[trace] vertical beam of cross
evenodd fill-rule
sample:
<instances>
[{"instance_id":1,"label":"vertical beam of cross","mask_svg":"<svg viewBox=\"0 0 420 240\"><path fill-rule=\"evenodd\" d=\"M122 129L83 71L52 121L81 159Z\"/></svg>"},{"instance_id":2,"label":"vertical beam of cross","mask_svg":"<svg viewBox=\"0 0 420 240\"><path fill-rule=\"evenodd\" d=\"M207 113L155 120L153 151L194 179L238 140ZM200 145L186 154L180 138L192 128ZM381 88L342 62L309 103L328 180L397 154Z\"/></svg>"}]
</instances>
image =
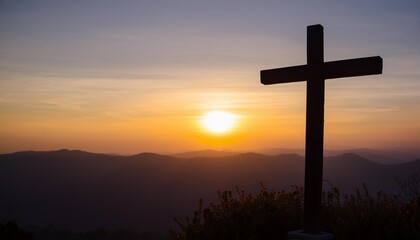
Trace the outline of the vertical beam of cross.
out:
<instances>
[{"instance_id":1,"label":"vertical beam of cross","mask_svg":"<svg viewBox=\"0 0 420 240\"><path fill-rule=\"evenodd\" d=\"M325 81L323 77L322 68L324 61L323 34L323 27L319 25L308 26L307 33L307 63L308 67L307 90L306 129L305 158L305 165L304 220L304 231L308 233L318 233L320 230L320 217L322 193L323 157L324 120L324 103Z\"/></svg>"}]
</instances>

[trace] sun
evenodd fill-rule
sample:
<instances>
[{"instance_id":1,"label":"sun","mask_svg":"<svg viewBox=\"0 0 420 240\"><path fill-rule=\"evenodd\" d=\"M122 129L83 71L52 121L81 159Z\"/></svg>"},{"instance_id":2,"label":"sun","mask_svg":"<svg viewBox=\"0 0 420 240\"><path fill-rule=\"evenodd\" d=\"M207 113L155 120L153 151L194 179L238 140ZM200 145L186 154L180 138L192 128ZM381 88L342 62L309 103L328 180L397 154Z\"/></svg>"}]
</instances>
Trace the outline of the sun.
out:
<instances>
[{"instance_id":1,"label":"sun","mask_svg":"<svg viewBox=\"0 0 420 240\"><path fill-rule=\"evenodd\" d=\"M217 110L218 111L211 111L204 114L201 119L201 122L204 128L209 132L218 134L225 133L232 130L235 126L236 125L237 117L236 115L225 111L221 111Z\"/></svg>"}]
</instances>

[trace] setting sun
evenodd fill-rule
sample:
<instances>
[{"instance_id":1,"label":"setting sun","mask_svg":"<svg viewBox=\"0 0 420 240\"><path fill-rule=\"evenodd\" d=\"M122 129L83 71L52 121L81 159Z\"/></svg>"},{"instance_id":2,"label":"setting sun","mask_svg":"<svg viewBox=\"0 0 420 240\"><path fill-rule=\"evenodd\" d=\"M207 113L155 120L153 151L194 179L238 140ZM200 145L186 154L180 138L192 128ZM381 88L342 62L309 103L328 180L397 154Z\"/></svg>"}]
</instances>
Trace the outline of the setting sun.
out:
<instances>
[{"instance_id":1,"label":"setting sun","mask_svg":"<svg viewBox=\"0 0 420 240\"><path fill-rule=\"evenodd\" d=\"M231 113L223 111L210 111L203 115L201 119L201 122L205 129L213 133L224 133L230 131L235 126L237 118L237 116Z\"/></svg>"}]
</instances>

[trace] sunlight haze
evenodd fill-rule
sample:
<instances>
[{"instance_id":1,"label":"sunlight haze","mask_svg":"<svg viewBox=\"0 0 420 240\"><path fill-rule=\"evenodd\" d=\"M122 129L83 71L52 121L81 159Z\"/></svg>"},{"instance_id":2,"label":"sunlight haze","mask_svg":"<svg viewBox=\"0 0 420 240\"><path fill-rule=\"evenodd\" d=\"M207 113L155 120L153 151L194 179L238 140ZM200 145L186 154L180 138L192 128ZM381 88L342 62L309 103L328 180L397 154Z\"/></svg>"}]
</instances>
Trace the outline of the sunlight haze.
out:
<instances>
[{"instance_id":1,"label":"sunlight haze","mask_svg":"<svg viewBox=\"0 0 420 240\"><path fill-rule=\"evenodd\" d=\"M325 61L380 55L384 61L383 75L326 80L325 111L325 147L336 149L364 147L381 148L419 148L420 142L420 9L419 1L277 1L80 1L18 1L6 0L0 3L0 153L28 150L77 149L95 152L130 154L142 152L176 152L201 149L248 150L279 147L304 149L305 131L306 82L264 86L260 82L260 70L306 64L306 26L316 24L324 25ZM210 119L205 131L200 123L203 114L219 109L233 115L224 119L223 126Z\"/></svg>"}]
</instances>

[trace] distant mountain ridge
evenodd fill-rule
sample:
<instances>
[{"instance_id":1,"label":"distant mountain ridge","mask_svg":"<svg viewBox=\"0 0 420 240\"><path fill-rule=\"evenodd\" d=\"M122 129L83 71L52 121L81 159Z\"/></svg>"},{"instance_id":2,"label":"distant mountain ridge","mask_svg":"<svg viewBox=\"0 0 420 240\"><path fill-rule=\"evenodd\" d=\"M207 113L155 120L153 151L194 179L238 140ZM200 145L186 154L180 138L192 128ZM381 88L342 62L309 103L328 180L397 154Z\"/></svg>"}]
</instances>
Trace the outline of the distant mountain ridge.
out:
<instances>
[{"instance_id":1,"label":"distant mountain ridge","mask_svg":"<svg viewBox=\"0 0 420 240\"><path fill-rule=\"evenodd\" d=\"M334 150L325 149L324 152L325 157L331 157L341 155L347 153L354 153L367 159L378 163L387 164L395 164L405 162L410 162L416 159L420 159L420 149L408 149L390 150L386 150L363 148L358 148L354 149ZM222 151L207 149L209 150L194 151L179 153L169 155L178 158L188 158L211 157L223 157L237 155L245 152L226 151ZM270 149L262 149L254 151L254 152L272 156L286 154L297 154L303 156L305 155L305 150L296 148L272 148Z\"/></svg>"},{"instance_id":2,"label":"distant mountain ridge","mask_svg":"<svg viewBox=\"0 0 420 240\"><path fill-rule=\"evenodd\" d=\"M199 198L203 198L206 204L217 199L217 191L233 189L236 185L251 193L259 192L259 182L263 181L267 188L277 190L287 190L292 185L303 186L304 170L304 157L294 154L284 154L272 156L256 153L240 153L228 156L183 158L151 153L144 153L128 156L121 156L93 153L75 150L58 150L47 152L28 151L8 154L0 154L0 219L13 219L24 225L29 224L44 226L53 224L59 227L76 229L102 227L133 227L148 230L156 229L160 230L175 227L173 216L181 217L191 214L197 206ZM324 158L324 179L344 192L352 192L365 182L372 194L382 189L386 192L397 193L399 188L393 177L405 178L414 172L420 172L420 160L398 164L380 164L366 159L354 153L348 153L337 156Z\"/></svg>"},{"instance_id":3,"label":"distant mountain ridge","mask_svg":"<svg viewBox=\"0 0 420 240\"><path fill-rule=\"evenodd\" d=\"M222 151L207 149L208 150L192 151L174 154L171 154L171 156L179 158L189 158L208 157L223 157L236 155L241 154L238 152Z\"/></svg>"},{"instance_id":4,"label":"distant mountain ridge","mask_svg":"<svg viewBox=\"0 0 420 240\"><path fill-rule=\"evenodd\" d=\"M364 148L355 148L357 149L331 150L328 149L324 150L324 157L333 157L348 153L354 153L364 158L378 163L387 164L396 164L406 162L410 162L417 159L420 159L420 149L383 150ZM14 153L10 153L0 154L0 155L15 154L28 154L33 153L37 154L48 153L61 153L72 152L73 154L80 153L103 155L108 155L120 157L131 156L146 154L153 154L163 156L169 156L177 158L204 158L202 157L210 158L225 157L243 154L248 152L240 151L225 151L209 149L203 150L190 151L172 154L163 154L148 152L146 152L130 155L109 154L103 153L93 153L79 150L59 149L61 150L45 151L22 151ZM255 153L271 156L289 154L296 154L301 156L305 156L305 150L297 148L272 148L270 149L261 149L253 152Z\"/></svg>"},{"instance_id":5,"label":"distant mountain ridge","mask_svg":"<svg viewBox=\"0 0 420 240\"><path fill-rule=\"evenodd\" d=\"M337 156L346 153L354 153L367 159L376 162L386 164L395 164L404 162L408 162L412 161L416 159L420 159L420 149L410 148L412 149L397 149L391 150L363 148L355 148L351 149L346 149L338 150L324 149L324 156L328 157ZM305 150L296 148L272 148L270 149L263 149L256 151L269 155L274 155L290 153L295 153L304 156L305 154Z\"/></svg>"}]
</instances>

